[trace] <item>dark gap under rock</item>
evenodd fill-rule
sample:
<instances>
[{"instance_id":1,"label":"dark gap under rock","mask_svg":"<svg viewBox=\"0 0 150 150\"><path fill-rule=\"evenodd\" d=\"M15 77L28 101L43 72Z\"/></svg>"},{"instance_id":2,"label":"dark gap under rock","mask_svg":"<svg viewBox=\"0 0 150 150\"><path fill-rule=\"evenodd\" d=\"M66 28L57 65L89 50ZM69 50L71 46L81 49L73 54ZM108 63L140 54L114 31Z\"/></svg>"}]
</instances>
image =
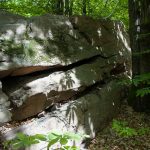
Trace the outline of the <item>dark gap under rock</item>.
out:
<instances>
[{"instance_id":1,"label":"dark gap under rock","mask_svg":"<svg viewBox=\"0 0 150 150\"><path fill-rule=\"evenodd\" d=\"M47 94L47 96L43 93L39 93L29 96L29 95L25 93L31 90L30 89L29 87L24 87L17 93L21 94L18 98L16 92L12 93L12 95L10 95L10 98L11 102L14 98L14 100L21 99L25 96L30 97L25 99L27 99L24 103L23 105L18 107L13 104L15 103L12 103L12 107L13 107L12 111L11 111L13 115L13 120L23 120L28 117L34 116L38 113L45 109L50 107L58 103L65 103L72 100L75 100L89 93L92 91L96 90L97 87L100 87L105 85L112 80L112 76L105 74L104 72L104 76L102 80L97 81L94 83L89 85L85 85L81 86L76 89L70 89L63 91L64 90L60 91L52 90ZM113 75L113 70L117 70L117 68L120 68L120 65L116 66L112 69L111 70L111 75ZM119 74L122 73L126 70L121 70L122 71L117 73ZM33 109L34 105L36 105L36 109ZM3 86L4 88L6 87L4 86ZM10 82L12 83L11 80ZM7 85L7 82L6 83ZM7 90L8 92L8 89Z\"/></svg>"},{"instance_id":2,"label":"dark gap under rock","mask_svg":"<svg viewBox=\"0 0 150 150\"><path fill-rule=\"evenodd\" d=\"M118 54L109 55L111 56L106 56L99 54L100 55L96 55L89 58L86 58L82 60L78 61L68 65L63 65L65 66L58 64L59 65L49 66L35 66L25 67L17 68L16 70L12 70L11 72L11 70L3 71L4 72L10 72L8 73L10 74L0 80L4 81L6 77L6 81L8 76L8 79L10 75L11 77L16 76L27 76L25 75L36 76L41 74L54 73L52 72L62 71L66 71L72 69L81 65L92 63L94 61L99 58L105 59L109 59L117 55ZM21 71L21 72L25 70L29 70L28 69L33 71L28 71L28 73L21 75L21 73L17 73Z\"/></svg>"},{"instance_id":3,"label":"dark gap under rock","mask_svg":"<svg viewBox=\"0 0 150 150\"><path fill-rule=\"evenodd\" d=\"M81 60L71 64L65 66L61 65L49 66L50 67L40 66L41 67L41 70L36 70L38 71L27 74L18 76L14 74L13 73L6 77L1 79L1 81L3 85L3 91L6 91L4 92L9 93L9 89L11 89L11 85L13 84L18 85L14 88L13 86L13 89L14 91L16 87L20 85L20 87L21 87L20 83L24 83L29 82L35 79L35 78L37 79L45 77L55 72L57 72L61 71L65 72L74 68L76 68L85 64L90 64L96 61L96 60L101 58L105 60L110 59L116 56L118 54L114 54L110 56L104 56L99 54L92 57ZM105 65L99 66L99 67L103 69L110 65L106 64ZM32 66L33 68L38 66ZM112 74L115 72L112 70L114 72L110 74ZM22 68L21 68L22 70L24 69ZM121 63L120 66L122 65ZM26 88L28 87L23 87ZM25 68L27 68L26 66ZM42 68L43 67L43 70Z\"/></svg>"}]
</instances>

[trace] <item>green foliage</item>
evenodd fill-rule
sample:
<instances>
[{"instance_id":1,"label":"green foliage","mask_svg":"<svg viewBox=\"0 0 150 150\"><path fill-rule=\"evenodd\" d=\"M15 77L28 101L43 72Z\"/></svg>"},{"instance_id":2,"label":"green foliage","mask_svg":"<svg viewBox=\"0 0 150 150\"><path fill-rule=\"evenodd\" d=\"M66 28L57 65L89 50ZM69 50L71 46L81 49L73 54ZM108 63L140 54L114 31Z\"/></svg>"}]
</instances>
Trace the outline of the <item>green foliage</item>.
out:
<instances>
[{"instance_id":1,"label":"green foliage","mask_svg":"<svg viewBox=\"0 0 150 150\"><path fill-rule=\"evenodd\" d=\"M150 128L145 128L143 127L137 130L138 135L142 135L141 136L146 134L150 134Z\"/></svg>"},{"instance_id":2,"label":"green foliage","mask_svg":"<svg viewBox=\"0 0 150 150\"><path fill-rule=\"evenodd\" d=\"M145 73L147 74L143 74L135 76L133 80L132 81L135 86L137 86L141 84L145 84L150 85L150 73Z\"/></svg>"},{"instance_id":3,"label":"green foliage","mask_svg":"<svg viewBox=\"0 0 150 150\"><path fill-rule=\"evenodd\" d=\"M145 73L147 74L143 74L135 76L131 81L131 79L127 79L123 80L120 82L119 83L119 84L126 85L131 85L131 84L138 88L136 92L136 96L138 96L142 97L146 95L150 94L150 73Z\"/></svg>"},{"instance_id":4,"label":"green foliage","mask_svg":"<svg viewBox=\"0 0 150 150\"><path fill-rule=\"evenodd\" d=\"M119 121L114 119L112 124L112 128L119 136L126 137L131 137L135 136L140 135L150 134L150 128L145 128L143 127L139 129L136 129L128 127L128 123L125 121Z\"/></svg>"},{"instance_id":5,"label":"green foliage","mask_svg":"<svg viewBox=\"0 0 150 150\"><path fill-rule=\"evenodd\" d=\"M3 2L0 2L0 8L3 9L19 14L27 17L38 15L39 15L43 14L48 13L49 8L46 7L46 4L49 2L46 0L41 0L43 1L37 0L31 0L33 1L29 0L8 0L7 2L7 0Z\"/></svg>"},{"instance_id":6,"label":"green foliage","mask_svg":"<svg viewBox=\"0 0 150 150\"><path fill-rule=\"evenodd\" d=\"M60 148L58 149L67 150L81 150L78 147L74 146L69 146L67 145L69 141L69 140L78 141L82 139L80 138L89 138L89 136L87 135L75 134L70 132L62 133L55 131L46 134L38 134L30 136L22 133L18 133L15 139L9 140L5 142L4 141L4 145L5 149L10 148L10 147L15 150L22 148L28 147L34 144L38 144L40 141L44 141L48 143L47 148L47 150L48 150L54 145L59 143L60 144Z\"/></svg>"},{"instance_id":7,"label":"green foliage","mask_svg":"<svg viewBox=\"0 0 150 150\"><path fill-rule=\"evenodd\" d=\"M147 74L143 74L135 76L131 81L131 79L127 79L123 80L120 82L118 83L124 85L128 85L133 84L135 86L142 85L140 84L145 84L150 85L150 73L145 73Z\"/></svg>"},{"instance_id":8,"label":"green foliage","mask_svg":"<svg viewBox=\"0 0 150 150\"><path fill-rule=\"evenodd\" d=\"M137 133L135 129L127 127L128 123L124 121L113 120L112 126L112 130L113 128L114 130L119 136L128 137L134 136L138 134Z\"/></svg>"},{"instance_id":9,"label":"green foliage","mask_svg":"<svg viewBox=\"0 0 150 150\"><path fill-rule=\"evenodd\" d=\"M10 144L12 148L15 149L19 149L19 148L31 146L32 144L36 144L40 142L38 141L41 140L37 137L42 137L43 136L44 139L44 137L45 136L41 135L38 134L33 136L28 136L22 133L18 133L17 136L17 138L13 140L8 140L10 141L5 142L4 146L7 148Z\"/></svg>"},{"instance_id":10,"label":"green foliage","mask_svg":"<svg viewBox=\"0 0 150 150\"><path fill-rule=\"evenodd\" d=\"M146 73L148 74L143 74L136 76L135 77L132 81L132 82L136 87L140 87L141 88L136 91L136 95L142 97L146 95L150 94L150 73Z\"/></svg>"},{"instance_id":11,"label":"green foliage","mask_svg":"<svg viewBox=\"0 0 150 150\"><path fill-rule=\"evenodd\" d=\"M86 0L86 10L87 14L86 15L96 18L100 18L116 20L121 20L128 28L128 0ZM0 7L1 9L5 9L12 12L22 15L27 17L40 15L48 13L55 14L57 13L59 9L58 6L58 0L12 0L6 0L0 2ZM70 6L71 11L71 15L82 15L82 13L83 5L82 0L71 0L69 1L65 0L63 3L64 5L60 10L62 9L64 15L67 10L68 10L67 6ZM66 16L68 14L67 12Z\"/></svg>"},{"instance_id":12,"label":"green foliage","mask_svg":"<svg viewBox=\"0 0 150 150\"><path fill-rule=\"evenodd\" d=\"M146 88L139 89L135 92L138 93L135 95L142 97L146 95L150 94L150 87L146 87Z\"/></svg>"}]
</instances>

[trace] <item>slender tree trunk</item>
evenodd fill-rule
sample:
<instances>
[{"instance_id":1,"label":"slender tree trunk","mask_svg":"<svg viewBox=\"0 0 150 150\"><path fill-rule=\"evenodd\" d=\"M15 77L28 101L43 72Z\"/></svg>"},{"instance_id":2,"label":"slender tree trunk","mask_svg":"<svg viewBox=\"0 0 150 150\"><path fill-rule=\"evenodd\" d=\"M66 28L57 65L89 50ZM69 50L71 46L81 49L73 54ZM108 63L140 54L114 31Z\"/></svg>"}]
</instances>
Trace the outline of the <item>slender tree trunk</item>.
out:
<instances>
[{"instance_id":1,"label":"slender tree trunk","mask_svg":"<svg viewBox=\"0 0 150 150\"><path fill-rule=\"evenodd\" d=\"M150 72L150 18L149 20L150 14L150 0L129 0L129 25L130 41L132 53L132 66L133 78L137 75L138 75ZM149 109L150 109L150 95L144 96L143 98L137 97L136 97L134 93L134 100L132 96L132 101L131 105L138 111L145 111ZM141 88L141 86L137 87L133 87L134 90L132 91L136 91L137 88Z\"/></svg>"},{"instance_id":2,"label":"slender tree trunk","mask_svg":"<svg viewBox=\"0 0 150 150\"><path fill-rule=\"evenodd\" d=\"M130 43L132 51L132 61L133 69L132 67L133 78L136 75L140 74L140 59L139 59L133 55L136 53L140 53L141 49L140 48L139 39L138 37L140 33L140 14L137 2L132 0L129 0L129 27L130 39Z\"/></svg>"},{"instance_id":3,"label":"slender tree trunk","mask_svg":"<svg viewBox=\"0 0 150 150\"><path fill-rule=\"evenodd\" d=\"M83 4L82 15L86 15L86 0L83 0Z\"/></svg>"},{"instance_id":4,"label":"slender tree trunk","mask_svg":"<svg viewBox=\"0 0 150 150\"><path fill-rule=\"evenodd\" d=\"M64 0L57 0L56 9L56 14L61 15L65 14L64 13Z\"/></svg>"},{"instance_id":5,"label":"slender tree trunk","mask_svg":"<svg viewBox=\"0 0 150 150\"><path fill-rule=\"evenodd\" d=\"M65 15L68 16L69 16L69 0L65 0Z\"/></svg>"},{"instance_id":6,"label":"slender tree trunk","mask_svg":"<svg viewBox=\"0 0 150 150\"><path fill-rule=\"evenodd\" d=\"M69 16L72 16L73 12L73 4L74 0L70 0L69 5Z\"/></svg>"}]
</instances>

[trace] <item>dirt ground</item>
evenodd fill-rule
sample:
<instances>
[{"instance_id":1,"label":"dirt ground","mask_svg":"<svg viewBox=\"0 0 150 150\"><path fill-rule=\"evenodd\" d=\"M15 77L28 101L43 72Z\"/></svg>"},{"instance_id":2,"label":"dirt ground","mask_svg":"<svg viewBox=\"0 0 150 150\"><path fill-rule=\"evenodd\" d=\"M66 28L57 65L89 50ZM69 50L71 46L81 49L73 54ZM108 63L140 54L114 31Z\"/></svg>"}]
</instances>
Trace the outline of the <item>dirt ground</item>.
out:
<instances>
[{"instance_id":1,"label":"dirt ground","mask_svg":"<svg viewBox=\"0 0 150 150\"><path fill-rule=\"evenodd\" d=\"M150 150L150 130L145 134L143 135L137 135L129 137L119 136L116 132L116 131L112 129L112 122L111 122L108 127L103 130L102 132L98 133L97 137L94 139L92 141L88 149L91 150ZM114 118L115 120L124 121L128 122L128 127L136 129L147 128L149 128L150 129L150 114L141 113L133 111L134 110L125 103L121 107L119 115L115 118Z\"/></svg>"}]
</instances>

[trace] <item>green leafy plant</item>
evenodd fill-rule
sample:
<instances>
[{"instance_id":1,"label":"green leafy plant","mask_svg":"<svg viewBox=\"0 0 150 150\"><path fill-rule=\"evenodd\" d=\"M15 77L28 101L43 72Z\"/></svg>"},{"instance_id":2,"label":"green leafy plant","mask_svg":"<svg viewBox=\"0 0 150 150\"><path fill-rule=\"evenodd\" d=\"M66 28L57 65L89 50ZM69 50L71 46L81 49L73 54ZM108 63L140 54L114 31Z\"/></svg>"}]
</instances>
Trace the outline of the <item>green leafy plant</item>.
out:
<instances>
[{"instance_id":1,"label":"green leafy plant","mask_svg":"<svg viewBox=\"0 0 150 150\"><path fill-rule=\"evenodd\" d=\"M135 85L133 86L140 88L136 90L136 96L138 96L142 97L146 95L150 94L150 73L145 73L147 74L143 74L135 76L133 79L126 79L119 82L119 84L126 85L132 85L130 84Z\"/></svg>"},{"instance_id":2,"label":"green leafy plant","mask_svg":"<svg viewBox=\"0 0 150 150\"><path fill-rule=\"evenodd\" d=\"M141 135L150 134L150 128L145 128L143 127L137 130L138 135Z\"/></svg>"},{"instance_id":3,"label":"green leafy plant","mask_svg":"<svg viewBox=\"0 0 150 150\"><path fill-rule=\"evenodd\" d=\"M46 139L46 137L44 135L40 134L38 134L31 136L26 135L22 133L18 133L16 138L15 139L4 142L4 146L5 148L12 147L14 149L18 149L24 147L28 147L34 144L40 143L39 142L40 140L45 141Z\"/></svg>"},{"instance_id":4,"label":"green leafy plant","mask_svg":"<svg viewBox=\"0 0 150 150\"><path fill-rule=\"evenodd\" d=\"M150 73L145 73L147 74L143 74L135 76L132 81L135 86L137 86L141 84L145 84L150 85Z\"/></svg>"},{"instance_id":5,"label":"green leafy plant","mask_svg":"<svg viewBox=\"0 0 150 150\"><path fill-rule=\"evenodd\" d=\"M136 129L128 127L128 123L125 121L119 121L114 119L112 124L112 128L119 136L126 137L130 137L140 135L150 134L150 128L145 128L143 127L139 129Z\"/></svg>"},{"instance_id":6,"label":"green leafy plant","mask_svg":"<svg viewBox=\"0 0 150 150\"><path fill-rule=\"evenodd\" d=\"M136 130L127 126L129 124L125 121L123 121L113 120L112 126L112 130L113 128L114 130L119 136L128 137L134 136L138 134L137 133Z\"/></svg>"},{"instance_id":7,"label":"green leafy plant","mask_svg":"<svg viewBox=\"0 0 150 150\"><path fill-rule=\"evenodd\" d=\"M136 95L142 97L146 95L150 94L150 87L146 87L146 88L139 89L136 91Z\"/></svg>"},{"instance_id":8,"label":"green leafy plant","mask_svg":"<svg viewBox=\"0 0 150 150\"><path fill-rule=\"evenodd\" d=\"M142 87L136 91L136 96L138 96L142 97L146 95L150 94L150 73L145 73L147 74L143 74L135 76L135 77L132 82L133 82L133 84L137 87Z\"/></svg>"},{"instance_id":9,"label":"green leafy plant","mask_svg":"<svg viewBox=\"0 0 150 150\"><path fill-rule=\"evenodd\" d=\"M61 146L57 149L64 150L79 150L81 149L75 146L69 146L67 145L69 141L69 140L78 141L82 139L80 138L89 138L89 136L88 135L84 135L72 133L70 132L62 133L55 131L46 134L38 134L30 136L22 133L18 133L15 139L9 140L4 142L4 149L11 148L15 150L22 148L28 147L34 144L37 144L41 142L42 141L44 141L48 143L47 146L47 150L48 150L53 146L56 144L58 144Z\"/></svg>"}]
</instances>

